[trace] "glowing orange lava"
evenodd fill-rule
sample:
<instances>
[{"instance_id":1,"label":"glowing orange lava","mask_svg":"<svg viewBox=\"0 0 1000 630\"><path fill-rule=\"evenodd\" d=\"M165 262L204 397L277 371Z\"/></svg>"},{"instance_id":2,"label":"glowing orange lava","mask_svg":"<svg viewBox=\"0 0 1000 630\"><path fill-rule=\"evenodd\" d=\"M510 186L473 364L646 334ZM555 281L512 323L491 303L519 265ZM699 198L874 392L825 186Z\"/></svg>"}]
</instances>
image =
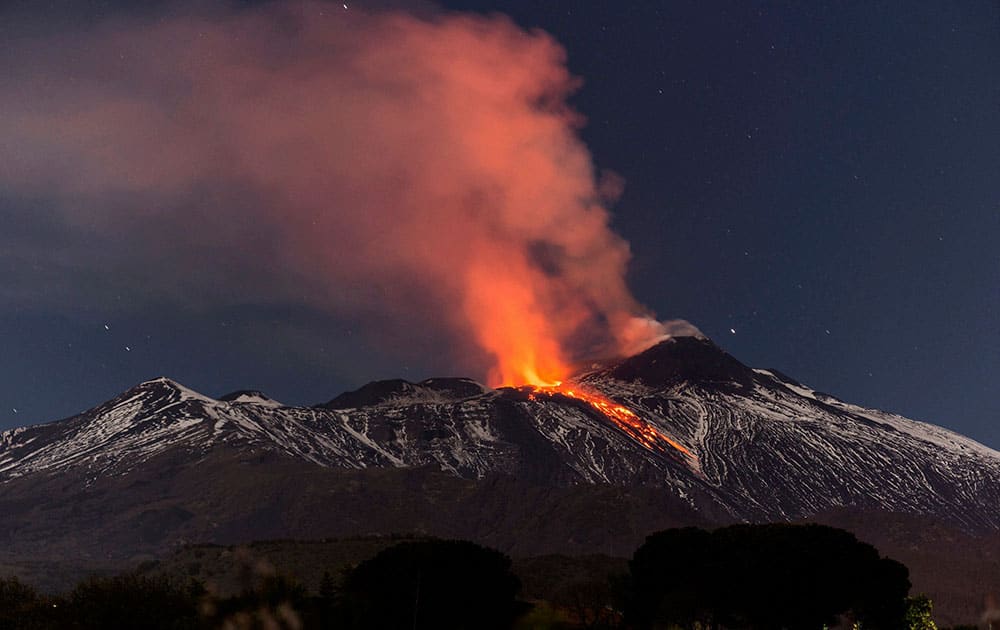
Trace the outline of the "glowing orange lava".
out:
<instances>
[{"instance_id":1,"label":"glowing orange lava","mask_svg":"<svg viewBox=\"0 0 1000 630\"><path fill-rule=\"evenodd\" d=\"M550 386L531 386L532 393L529 398L536 401L538 395L550 396L559 394L586 402L628 435L650 450L667 451L668 446L689 458L694 459L694 455L687 448L668 437L626 407L599 394L579 387L556 383Z\"/></svg>"}]
</instances>

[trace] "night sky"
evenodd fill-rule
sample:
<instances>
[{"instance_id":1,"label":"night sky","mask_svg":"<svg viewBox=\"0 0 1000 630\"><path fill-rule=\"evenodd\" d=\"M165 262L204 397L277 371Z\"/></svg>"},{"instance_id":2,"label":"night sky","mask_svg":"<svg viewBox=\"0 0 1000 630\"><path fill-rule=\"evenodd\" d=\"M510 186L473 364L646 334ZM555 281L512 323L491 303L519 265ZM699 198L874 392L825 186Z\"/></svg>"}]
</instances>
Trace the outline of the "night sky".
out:
<instances>
[{"instance_id":1,"label":"night sky","mask_svg":"<svg viewBox=\"0 0 1000 630\"><path fill-rule=\"evenodd\" d=\"M445 10L507 14L520 28L544 30L565 48L568 70L582 82L568 102L586 119L579 134L597 166L623 178L624 192L611 206L614 230L631 245L628 283L637 299L662 318L686 318L742 362L757 367L772 367L841 399L940 424L1000 449L1000 209L1000 8L993 2L776 3L736 2L455 2L407 7L425 17ZM76 207L43 185L26 190L0 162L0 429L47 421L80 412L148 378L164 374L211 396L254 387L285 403L313 404L374 379L442 377L463 369L432 349L442 340L419 324L381 334L377 315L340 317L302 296L316 289L274 291L273 242L232 210L255 202L246 194L192 193L181 204L218 208L214 219L173 229L200 235L156 260L174 273L139 271L131 252L159 251L175 234L154 230L96 228L88 219L54 221L51 207ZM0 14L3 67L35 67L30 55L36 38L68 38L135 11L106 2L49 6L44 14L12 5ZM36 151L17 134L1 139L0 161ZM0 105L26 98L17 80L0 74ZM253 253L238 265L239 279L212 270L239 250ZM32 173L59 177L66 164L35 160ZM359 11L371 4L328 4L330 11ZM127 191L114 194L114 204L128 207ZM149 12L169 16L174 9L167 3ZM257 284L268 287L267 300L254 297ZM197 285L177 279L197 274Z\"/></svg>"}]
</instances>

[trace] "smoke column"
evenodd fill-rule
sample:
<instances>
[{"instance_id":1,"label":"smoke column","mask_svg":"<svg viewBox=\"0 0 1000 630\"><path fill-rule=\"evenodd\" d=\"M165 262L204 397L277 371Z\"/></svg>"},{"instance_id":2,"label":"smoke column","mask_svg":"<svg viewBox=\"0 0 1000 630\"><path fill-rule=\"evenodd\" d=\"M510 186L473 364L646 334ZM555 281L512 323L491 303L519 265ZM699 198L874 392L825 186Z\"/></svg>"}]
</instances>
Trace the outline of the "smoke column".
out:
<instances>
[{"instance_id":1,"label":"smoke column","mask_svg":"<svg viewBox=\"0 0 1000 630\"><path fill-rule=\"evenodd\" d=\"M81 255L80 265L159 268L154 292L162 299L210 301L233 275L258 273L261 290L279 299L308 301L338 316L377 313L380 324L419 337L422 327L447 334L454 355L472 354L490 384L542 384L563 379L577 362L598 356L636 352L664 337L666 328L648 317L624 283L629 246L609 228L606 191L577 132L582 120L565 103L579 82L566 71L564 50L544 32L522 30L506 18L448 14L425 19L398 12L362 13L326 3L277 3L249 9L182 10L153 17L106 20L81 29L19 41L0 52L0 185L8 196L48 199L48 219L76 235L111 234L118 244L110 253Z\"/></svg>"}]
</instances>

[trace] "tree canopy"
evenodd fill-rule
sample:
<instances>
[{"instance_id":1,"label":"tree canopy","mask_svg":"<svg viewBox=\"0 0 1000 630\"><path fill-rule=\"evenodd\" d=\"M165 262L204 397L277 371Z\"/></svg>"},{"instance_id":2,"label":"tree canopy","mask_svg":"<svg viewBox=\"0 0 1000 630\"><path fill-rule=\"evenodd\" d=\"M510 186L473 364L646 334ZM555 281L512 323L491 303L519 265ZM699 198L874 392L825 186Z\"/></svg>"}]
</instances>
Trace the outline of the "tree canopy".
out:
<instances>
[{"instance_id":1,"label":"tree canopy","mask_svg":"<svg viewBox=\"0 0 1000 630\"><path fill-rule=\"evenodd\" d=\"M817 628L834 625L839 615L849 615L866 628L896 628L902 625L910 583L905 565L880 556L872 546L859 541L850 532L819 525L772 524L768 525L736 525L709 532L695 528L674 529L655 533L636 551L630 563L631 585L626 617L631 624L641 628L671 624L690 626L697 622L735 628L776 629Z\"/></svg>"},{"instance_id":2,"label":"tree canopy","mask_svg":"<svg viewBox=\"0 0 1000 630\"><path fill-rule=\"evenodd\" d=\"M466 541L421 541L400 544L382 551L373 558L358 565L348 576L341 591L342 603L346 625L353 628L404 629L418 628L442 630L468 628L507 628L520 610L516 598L520 582L510 571L510 560L503 554Z\"/></svg>"}]
</instances>

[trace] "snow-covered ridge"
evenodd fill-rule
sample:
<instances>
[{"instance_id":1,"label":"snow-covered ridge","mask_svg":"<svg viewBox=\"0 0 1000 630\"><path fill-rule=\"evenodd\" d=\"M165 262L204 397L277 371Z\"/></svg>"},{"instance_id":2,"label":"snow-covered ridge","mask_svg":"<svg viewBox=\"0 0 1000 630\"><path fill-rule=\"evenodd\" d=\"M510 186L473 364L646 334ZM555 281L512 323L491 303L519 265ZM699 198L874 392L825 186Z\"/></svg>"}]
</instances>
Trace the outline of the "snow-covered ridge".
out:
<instances>
[{"instance_id":1,"label":"snow-covered ridge","mask_svg":"<svg viewBox=\"0 0 1000 630\"><path fill-rule=\"evenodd\" d=\"M240 390L223 396L218 399L219 402L227 402L233 404L250 404L261 405L273 408L285 407L285 405L271 398L262 392L257 390Z\"/></svg>"},{"instance_id":2,"label":"snow-covered ridge","mask_svg":"<svg viewBox=\"0 0 1000 630\"><path fill-rule=\"evenodd\" d=\"M242 453L269 452L311 464L334 468L431 467L471 480L502 473L544 484L598 483L655 485L698 508L724 512L738 519L765 520L798 518L840 505L934 514L970 527L1000 527L1000 453L947 429L837 400L771 370L750 370L705 339L675 338L630 359L580 375L578 381L634 411L644 421L695 455L691 458L649 449L585 403L564 397L531 397L518 390L491 390L469 379L430 379L417 384L399 380L372 383L317 407L284 406L256 391L235 392L218 401L165 378L146 381L106 403L68 420L0 433L0 480L81 468L92 478L127 474L169 452L194 464L220 449Z\"/></svg>"},{"instance_id":3,"label":"snow-covered ridge","mask_svg":"<svg viewBox=\"0 0 1000 630\"><path fill-rule=\"evenodd\" d=\"M816 391L808 387L796 382L792 382L787 379L780 376L772 370L762 369L754 369L754 373L770 378L776 384L787 389L800 396L814 400L818 400Z\"/></svg>"},{"instance_id":4,"label":"snow-covered ridge","mask_svg":"<svg viewBox=\"0 0 1000 630\"><path fill-rule=\"evenodd\" d=\"M185 386L167 377L161 376L141 383L134 388L134 390L164 388L176 390L182 400L199 400L209 402L214 402L214 399L207 396Z\"/></svg>"},{"instance_id":5,"label":"snow-covered ridge","mask_svg":"<svg viewBox=\"0 0 1000 630\"><path fill-rule=\"evenodd\" d=\"M480 461L475 446L496 441L495 432L488 419L475 418L479 411L473 402L469 408L446 409L441 407L455 402L455 396L434 387L433 379L423 387L407 387L404 396L396 396L377 405L381 409L378 428L362 413L310 407L287 407L254 390L235 392L219 401L162 376L139 384L113 400L66 421L16 429L0 434L0 479L41 472L51 472L83 466L99 474L123 474L162 453L176 447L202 453L223 445L245 448L261 447L321 465L360 468L372 466L420 466L436 460L443 470L458 471L475 461L478 470L488 470L490 462ZM461 442L448 452L427 454L407 437L408 408L415 405L435 410L434 425L445 416L466 416L461 425L451 422L451 429L459 433ZM386 419L397 424L391 445L368 433L382 430ZM473 387L482 394L493 392L477 384Z\"/></svg>"},{"instance_id":6,"label":"snow-covered ridge","mask_svg":"<svg viewBox=\"0 0 1000 630\"><path fill-rule=\"evenodd\" d=\"M755 369L756 373L769 377L777 384L799 396L820 402L860 418L866 418L878 423L882 423L915 439L949 450L955 449L975 451L986 457L1000 458L1000 452L963 435L945 428L925 422L909 419L899 415L863 407L844 402L826 394L821 393L801 383L791 382L785 377L779 376L771 370Z\"/></svg>"}]
</instances>

